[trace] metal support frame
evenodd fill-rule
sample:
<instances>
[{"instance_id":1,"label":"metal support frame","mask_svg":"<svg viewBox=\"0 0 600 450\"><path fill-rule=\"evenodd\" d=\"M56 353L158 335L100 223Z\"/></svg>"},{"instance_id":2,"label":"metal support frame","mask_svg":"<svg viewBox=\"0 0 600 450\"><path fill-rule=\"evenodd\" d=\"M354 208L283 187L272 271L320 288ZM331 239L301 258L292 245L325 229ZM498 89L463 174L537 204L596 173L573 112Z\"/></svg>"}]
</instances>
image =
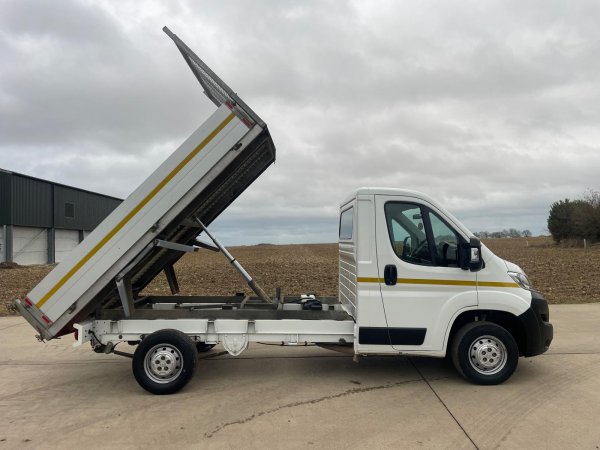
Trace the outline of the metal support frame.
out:
<instances>
[{"instance_id":1,"label":"metal support frame","mask_svg":"<svg viewBox=\"0 0 600 450\"><path fill-rule=\"evenodd\" d=\"M242 308L237 309L175 308L169 309L137 308L129 318L124 311L116 310L100 310L96 316L96 320L121 320L125 319L140 320L148 320L167 319L171 320L184 319L231 320L296 320L317 321L321 320L352 321L351 317L345 311L338 309L324 311L316 310L288 310L267 308L261 309L255 308L250 309ZM285 322L280 325L285 327Z\"/></svg>"},{"instance_id":2,"label":"metal support frame","mask_svg":"<svg viewBox=\"0 0 600 450\"><path fill-rule=\"evenodd\" d=\"M131 280L130 271L155 247L159 247L178 252L196 252L202 247L215 251L219 251L219 248L207 243L199 242L199 246L193 246L181 244L159 239L155 239L142 250L115 278L117 289L123 308L124 313L127 318L131 317L135 311L135 302ZM163 269L169 285L172 294L174 295L180 292L177 278L172 264L167 266ZM247 277L252 281L248 274L244 271ZM225 250L226 254L232 256ZM260 296L259 292L255 292Z\"/></svg>"},{"instance_id":3,"label":"metal support frame","mask_svg":"<svg viewBox=\"0 0 600 450\"><path fill-rule=\"evenodd\" d=\"M164 248L181 252L196 252L201 248L198 246L193 246L182 244L172 242L159 239L154 239L154 246Z\"/></svg>"},{"instance_id":4,"label":"metal support frame","mask_svg":"<svg viewBox=\"0 0 600 450\"><path fill-rule=\"evenodd\" d=\"M54 264L56 261L56 254L55 250L56 238L55 228L47 228L47 264Z\"/></svg>"},{"instance_id":5,"label":"metal support frame","mask_svg":"<svg viewBox=\"0 0 600 450\"><path fill-rule=\"evenodd\" d=\"M198 224L194 221L194 220L187 218L182 221L181 221L180 225L183 226L191 228L200 228Z\"/></svg>"},{"instance_id":6,"label":"metal support frame","mask_svg":"<svg viewBox=\"0 0 600 450\"><path fill-rule=\"evenodd\" d=\"M172 294L175 295L179 293L180 292L177 278L174 269L173 265L172 265L165 266L164 271L167 280Z\"/></svg>"},{"instance_id":7,"label":"metal support frame","mask_svg":"<svg viewBox=\"0 0 600 450\"><path fill-rule=\"evenodd\" d=\"M152 319L131 320L115 317L91 320L73 325L79 331L76 346L97 338L100 344L114 347L120 342L137 341L154 332L163 329L177 329L185 333L194 342L224 343L233 344L232 340L252 342L269 342L284 345L303 345L310 343L346 344L354 342L354 323L349 316L336 318L326 315L310 320L289 316L283 321L266 317L253 320L244 319L236 320L226 320L195 317L180 318L159 316ZM273 315L277 311L268 311Z\"/></svg>"},{"instance_id":8,"label":"metal support frame","mask_svg":"<svg viewBox=\"0 0 600 450\"><path fill-rule=\"evenodd\" d=\"M199 250L201 246L191 246L158 239L155 239L142 250L115 278L118 293L122 304L125 317L129 318L135 312L135 301L131 282L130 271L155 247L159 247L180 252L195 252ZM173 295L179 293L179 286L173 266L170 265L163 268L171 291Z\"/></svg>"},{"instance_id":9,"label":"metal support frame","mask_svg":"<svg viewBox=\"0 0 600 450\"><path fill-rule=\"evenodd\" d=\"M5 225L4 231L5 251L5 262L13 262L13 225Z\"/></svg>"},{"instance_id":10,"label":"metal support frame","mask_svg":"<svg viewBox=\"0 0 600 450\"><path fill-rule=\"evenodd\" d=\"M135 310L132 285L131 284L131 278L129 275L130 271L145 257L147 256L154 246L154 242L151 242L114 278L117 286L117 290L119 295L125 316L127 318L131 317Z\"/></svg>"},{"instance_id":11,"label":"metal support frame","mask_svg":"<svg viewBox=\"0 0 600 450\"><path fill-rule=\"evenodd\" d=\"M253 279L243 267L231 254L208 230L201 220L197 216L193 219L199 224L201 228L230 262L233 267L237 270L247 283L250 288L255 292L257 296L267 303L277 305L263 290Z\"/></svg>"},{"instance_id":12,"label":"metal support frame","mask_svg":"<svg viewBox=\"0 0 600 450\"><path fill-rule=\"evenodd\" d=\"M198 238L196 238L196 242L197 242L199 247L212 251L217 252L221 251L219 249L219 248L208 242L203 241Z\"/></svg>"},{"instance_id":13,"label":"metal support frame","mask_svg":"<svg viewBox=\"0 0 600 450\"><path fill-rule=\"evenodd\" d=\"M131 283L131 278L127 275L122 278L117 278L116 281L117 288L122 304L125 317L128 318L134 313L135 309L134 304L133 293Z\"/></svg>"}]
</instances>

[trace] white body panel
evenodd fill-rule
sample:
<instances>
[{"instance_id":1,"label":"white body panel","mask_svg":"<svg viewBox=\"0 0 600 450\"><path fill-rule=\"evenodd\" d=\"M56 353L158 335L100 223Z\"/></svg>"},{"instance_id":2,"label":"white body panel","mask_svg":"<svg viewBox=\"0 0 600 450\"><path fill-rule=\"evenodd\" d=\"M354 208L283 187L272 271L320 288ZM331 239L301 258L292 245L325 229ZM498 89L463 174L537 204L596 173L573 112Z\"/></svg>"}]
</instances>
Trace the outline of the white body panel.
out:
<instances>
[{"instance_id":1,"label":"white body panel","mask_svg":"<svg viewBox=\"0 0 600 450\"><path fill-rule=\"evenodd\" d=\"M46 228L41 228L13 226L13 261L18 264L23 265L47 264L48 260L48 232Z\"/></svg>"},{"instance_id":2,"label":"white body panel","mask_svg":"<svg viewBox=\"0 0 600 450\"><path fill-rule=\"evenodd\" d=\"M213 320L203 319L188 319L162 320L151 320L92 321L75 325L79 331L78 340L74 345L80 345L90 340L92 336L91 330L99 339L101 343L105 344L139 340L141 335L146 335L164 329L176 329L189 335L193 340L211 343L221 342L231 336L243 336L250 342L260 342L283 343L289 345L297 345L314 342L336 344L343 342L351 343L354 335L354 323L350 321L316 320L258 320L252 321L244 320L222 319Z\"/></svg>"},{"instance_id":3,"label":"white body panel","mask_svg":"<svg viewBox=\"0 0 600 450\"><path fill-rule=\"evenodd\" d=\"M527 310L531 303L531 294L528 290L520 289L502 288L485 286L484 283L488 282L501 281L511 282L513 280L508 277L507 272L508 268L505 261L494 254L486 247L482 245L482 256L486 264L484 268L477 273L479 283L478 292L479 305L481 309L488 309L505 311L517 316L521 314ZM515 264L511 269L521 271Z\"/></svg>"},{"instance_id":4,"label":"white body panel","mask_svg":"<svg viewBox=\"0 0 600 450\"><path fill-rule=\"evenodd\" d=\"M60 263L79 243L79 230L71 230L55 229L55 262Z\"/></svg>"},{"instance_id":5,"label":"white body panel","mask_svg":"<svg viewBox=\"0 0 600 450\"><path fill-rule=\"evenodd\" d=\"M226 106L222 106L203 124L123 202L76 248L39 284L27 296L52 322L58 318L79 299L83 302L95 294L94 285L100 290L103 274L113 277L154 237L150 231L170 210L179 206L180 201L201 178L248 132L248 128L236 117L230 118L231 112ZM184 160L206 139L211 139L187 164ZM182 163L186 164L161 187L161 183ZM157 188L159 190L145 204L144 202ZM223 129L218 129L229 119ZM55 289L54 293L47 297Z\"/></svg>"},{"instance_id":6,"label":"white body panel","mask_svg":"<svg viewBox=\"0 0 600 450\"><path fill-rule=\"evenodd\" d=\"M340 244L339 251L339 299L346 311L352 316L356 316L357 298L357 285L356 281L357 267L357 263L355 239L350 239ZM356 223L356 200L342 207L342 211L347 211L347 213L352 215L352 221Z\"/></svg>"}]
</instances>

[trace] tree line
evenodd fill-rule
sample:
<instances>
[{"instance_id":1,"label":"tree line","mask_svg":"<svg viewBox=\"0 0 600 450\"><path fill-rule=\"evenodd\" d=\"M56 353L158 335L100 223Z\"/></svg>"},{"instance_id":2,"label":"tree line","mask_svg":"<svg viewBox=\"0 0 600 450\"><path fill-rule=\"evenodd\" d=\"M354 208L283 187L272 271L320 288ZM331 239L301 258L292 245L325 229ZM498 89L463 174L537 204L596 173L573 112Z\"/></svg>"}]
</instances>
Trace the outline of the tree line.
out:
<instances>
[{"instance_id":1,"label":"tree line","mask_svg":"<svg viewBox=\"0 0 600 450\"><path fill-rule=\"evenodd\" d=\"M548 219L548 228L555 242L560 243L567 240L580 239L586 239L592 242L600 242L600 192L590 190L580 199L572 200L566 199L555 202L551 206Z\"/></svg>"},{"instance_id":2,"label":"tree line","mask_svg":"<svg viewBox=\"0 0 600 450\"><path fill-rule=\"evenodd\" d=\"M500 231L491 232L485 231L479 231L474 233L475 236L481 239L492 238L507 238L528 237L532 236L531 231L527 229L523 230L519 230L514 228L506 229Z\"/></svg>"}]
</instances>

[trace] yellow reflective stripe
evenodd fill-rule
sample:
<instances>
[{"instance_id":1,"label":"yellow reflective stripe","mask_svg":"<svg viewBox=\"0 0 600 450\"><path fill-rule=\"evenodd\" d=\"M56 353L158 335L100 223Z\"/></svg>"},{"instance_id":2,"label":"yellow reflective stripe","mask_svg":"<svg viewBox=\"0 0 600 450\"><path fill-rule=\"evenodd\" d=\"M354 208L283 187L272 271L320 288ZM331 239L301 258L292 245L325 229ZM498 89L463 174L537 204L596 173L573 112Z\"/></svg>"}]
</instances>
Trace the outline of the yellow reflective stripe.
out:
<instances>
[{"instance_id":1,"label":"yellow reflective stripe","mask_svg":"<svg viewBox=\"0 0 600 450\"><path fill-rule=\"evenodd\" d=\"M479 283L478 281L478 286L483 287L503 287L516 288L520 287L517 283L505 282L490 282L480 281Z\"/></svg>"},{"instance_id":2,"label":"yellow reflective stripe","mask_svg":"<svg viewBox=\"0 0 600 450\"><path fill-rule=\"evenodd\" d=\"M397 281L398 284L409 284L432 285L466 286L495 287L507 287L512 288L519 287L519 285L515 283L505 282L479 282L463 280L428 279L420 279L398 278ZM383 283L385 282L384 278L358 277L356 282L373 283Z\"/></svg>"},{"instance_id":3,"label":"yellow reflective stripe","mask_svg":"<svg viewBox=\"0 0 600 450\"><path fill-rule=\"evenodd\" d=\"M132 210L87 254L64 276L60 280L55 286L44 295L35 305L39 308L57 291L87 262L117 233L147 204L151 201L162 188L170 181L216 136L220 133L231 120L236 116L232 113L220 124L189 154Z\"/></svg>"},{"instance_id":4,"label":"yellow reflective stripe","mask_svg":"<svg viewBox=\"0 0 600 450\"><path fill-rule=\"evenodd\" d=\"M465 286L476 286L477 284L475 281L459 280L430 279L404 279L398 278L397 283L402 284L411 284L434 285L442 285Z\"/></svg>"},{"instance_id":5,"label":"yellow reflective stripe","mask_svg":"<svg viewBox=\"0 0 600 450\"><path fill-rule=\"evenodd\" d=\"M385 282L383 278L373 278L363 277L359 277L358 279L357 277L357 282L374 283L383 283Z\"/></svg>"}]
</instances>

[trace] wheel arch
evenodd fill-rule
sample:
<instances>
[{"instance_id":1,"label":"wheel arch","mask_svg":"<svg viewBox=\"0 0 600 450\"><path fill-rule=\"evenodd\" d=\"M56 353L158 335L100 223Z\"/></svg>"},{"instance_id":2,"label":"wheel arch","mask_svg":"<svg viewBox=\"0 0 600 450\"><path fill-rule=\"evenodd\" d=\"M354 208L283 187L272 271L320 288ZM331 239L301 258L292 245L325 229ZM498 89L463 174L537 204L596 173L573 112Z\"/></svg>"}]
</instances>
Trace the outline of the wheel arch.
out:
<instances>
[{"instance_id":1,"label":"wheel arch","mask_svg":"<svg viewBox=\"0 0 600 450\"><path fill-rule=\"evenodd\" d=\"M447 353L453 339L459 329L468 323L478 321L484 321L491 322L504 328L512 335L516 342L519 349L519 356L524 355L527 345L527 336L523 324L519 321L518 317L511 313L505 311L488 309L474 309L461 312L455 317L451 325L444 344L444 347Z\"/></svg>"}]
</instances>

